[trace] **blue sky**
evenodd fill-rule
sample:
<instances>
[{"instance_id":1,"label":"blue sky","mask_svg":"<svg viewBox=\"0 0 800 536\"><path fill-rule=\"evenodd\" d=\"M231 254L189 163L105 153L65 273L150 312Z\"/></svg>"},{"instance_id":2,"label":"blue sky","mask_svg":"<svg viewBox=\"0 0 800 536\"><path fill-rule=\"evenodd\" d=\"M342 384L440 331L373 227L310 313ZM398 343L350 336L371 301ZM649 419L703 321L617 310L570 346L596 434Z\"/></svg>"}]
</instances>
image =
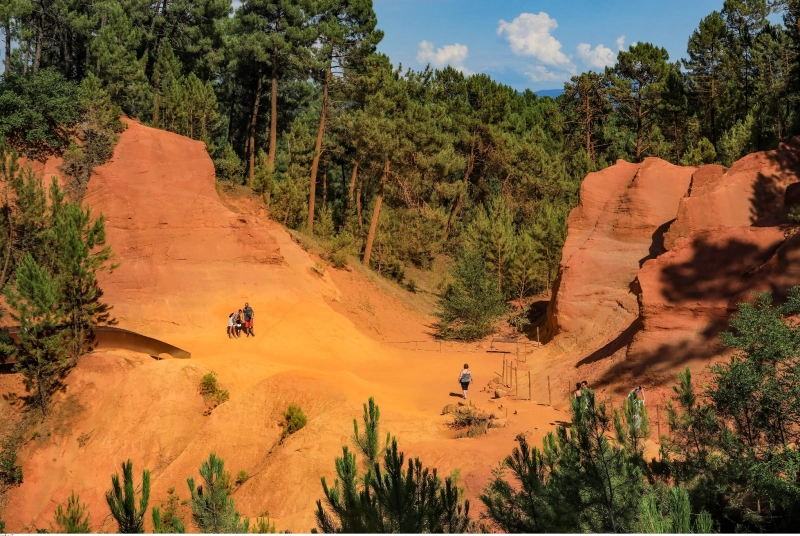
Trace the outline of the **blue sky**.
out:
<instances>
[{"instance_id":1,"label":"blue sky","mask_svg":"<svg viewBox=\"0 0 800 536\"><path fill-rule=\"evenodd\" d=\"M722 0L386 0L373 0L379 26L386 34L378 49L389 56L393 62L417 69L428 63L438 68L448 64L468 72L482 72L519 90L529 88L534 90L560 88L572 75L591 69L598 70L613 62L620 45L626 48L633 42L648 41L667 49L672 61L684 57L688 38L704 16L722 8Z\"/></svg>"}]
</instances>

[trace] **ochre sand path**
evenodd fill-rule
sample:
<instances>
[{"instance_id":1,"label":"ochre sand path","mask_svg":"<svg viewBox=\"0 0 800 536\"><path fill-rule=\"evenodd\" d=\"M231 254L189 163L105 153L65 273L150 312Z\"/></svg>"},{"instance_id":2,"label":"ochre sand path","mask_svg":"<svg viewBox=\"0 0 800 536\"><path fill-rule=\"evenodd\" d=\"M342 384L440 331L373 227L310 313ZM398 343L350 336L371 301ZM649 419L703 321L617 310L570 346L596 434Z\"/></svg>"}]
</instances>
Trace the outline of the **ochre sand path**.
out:
<instances>
[{"instance_id":1,"label":"ochre sand path","mask_svg":"<svg viewBox=\"0 0 800 536\"><path fill-rule=\"evenodd\" d=\"M214 188L213 167L201 143L131 122L120 140L113 159L97 171L90 183L85 202L107 217L108 238L122 266L101 281L121 327L165 340L192 353L192 360L153 360L148 356L127 351L99 352L86 356L70 376L45 435L27 442L20 454L25 474L25 484L10 491L4 517L11 532L50 525L55 507L75 490L88 505L94 529L113 531L103 496L121 462L131 458L138 481L143 467L152 470L152 505L160 504L172 486L183 500L188 496L186 477L199 477L198 468L212 450L222 457L232 475L245 470L250 478L233 493L239 511L252 518L268 510L280 530L307 532L314 524L315 501L321 497L320 476L334 477L334 459L351 440L353 418L361 418L361 404L373 395L381 407L383 429L397 436L408 457L417 455L446 475L458 467L472 504L498 462L513 449L515 435L526 432L534 445L567 414L530 401L489 401L489 392L478 392L502 367L502 356L463 346L473 352L403 350L368 337L328 303L343 297L329 275L319 276L313 269L314 261L275 223L233 213L223 206ZM454 440L440 408L459 399L449 395L460 390L456 378L465 361L474 373L473 400L508 417L509 426L478 438ZM225 328L228 314L247 300L256 309L256 338L227 339ZM198 389L201 376L214 370L231 399L204 416L206 407ZM280 444L282 413L291 404L302 406L309 419L307 426ZM383 296L365 281L363 294L375 303ZM538 392L533 398L546 403L547 392Z\"/></svg>"}]
</instances>

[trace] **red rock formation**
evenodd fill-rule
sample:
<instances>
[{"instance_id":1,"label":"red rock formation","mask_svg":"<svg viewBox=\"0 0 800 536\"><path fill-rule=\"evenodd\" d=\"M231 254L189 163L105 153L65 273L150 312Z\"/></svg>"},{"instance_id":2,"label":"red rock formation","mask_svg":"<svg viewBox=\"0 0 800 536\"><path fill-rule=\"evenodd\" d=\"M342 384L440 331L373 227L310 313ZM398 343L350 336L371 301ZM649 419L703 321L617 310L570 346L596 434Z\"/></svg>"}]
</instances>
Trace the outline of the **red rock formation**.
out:
<instances>
[{"instance_id":1,"label":"red rock formation","mask_svg":"<svg viewBox=\"0 0 800 536\"><path fill-rule=\"evenodd\" d=\"M800 187L786 188L800 180L800 138L794 138L773 151L751 154L736 162L729 170L716 165L685 169L652 158L640 166L622 162L586 178L581 191L581 204L571 213L557 290L550 310L549 327L558 348L570 350L567 359L577 359L577 366L597 362L621 350L626 362L608 363L603 379L611 383L623 368L672 380L675 371L689 364L704 364L724 353L718 337L738 303L751 298L752 292L769 290L780 296L791 286L800 284L800 239L786 218L788 206L796 203ZM627 186L623 181L635 172L636 176Z\"/></svg>"},{"instance_id":2,"label":"red rock formation","mask_svg":"<svg viewBox=\"0 0 800 536\"><path fill-rule=\"evenodd\" d=\"M548 336L558 335L559 346L567 348L577 347L593 351L621 333L638 317L639 311L636 294L630 291L642 262L661 252L661 239L665 226L673 219L680 200L686 194L694 168L682 168L651 157L642 164L632 164L621 161L608 169L588 175L581 187L580 204L571 213L568 221L569 233L564 247L558 282L548 321Z\"/></svg>"}]
</instances>

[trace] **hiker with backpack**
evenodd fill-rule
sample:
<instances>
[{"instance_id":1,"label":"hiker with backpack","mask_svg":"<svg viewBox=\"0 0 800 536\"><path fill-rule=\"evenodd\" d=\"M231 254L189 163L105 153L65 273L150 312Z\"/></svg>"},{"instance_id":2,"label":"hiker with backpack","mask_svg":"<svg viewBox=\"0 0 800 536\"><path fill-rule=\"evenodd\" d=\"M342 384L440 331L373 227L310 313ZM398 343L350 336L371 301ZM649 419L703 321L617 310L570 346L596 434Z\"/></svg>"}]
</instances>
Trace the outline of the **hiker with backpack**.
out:
<instances>
[{"instance_id":1,"label":"hiker with backpack","mask_svg":"<svg viewBox=\"0 0 800 536\"><path fill-rule=\"evenodd\" d=\"M464 368L461 372L458 380L461 386L463 393L463 398L467 399L468 395L468 391L469 385L472 381L471 372L468 364L464 364Z\"/></svg>"}]
</instances>

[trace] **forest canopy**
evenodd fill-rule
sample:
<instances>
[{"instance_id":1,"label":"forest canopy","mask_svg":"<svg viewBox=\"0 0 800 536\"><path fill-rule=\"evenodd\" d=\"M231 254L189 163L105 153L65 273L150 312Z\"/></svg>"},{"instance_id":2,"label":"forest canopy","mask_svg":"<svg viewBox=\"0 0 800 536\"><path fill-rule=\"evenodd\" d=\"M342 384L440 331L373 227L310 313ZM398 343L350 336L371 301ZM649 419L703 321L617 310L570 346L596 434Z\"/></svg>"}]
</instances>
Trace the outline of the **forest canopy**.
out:
<instances>
[{"instance_id":1,"label":"forest canopy","mask_svg":"<svg viewBox=\"0 0 800 536\"><path fill-rule=\"evenodd\" d=\"M242 185L261 195L274 220L324 241L334 264L342 265L350 254L383 275L403 282L408 266L429 270L438 256L453 258L451 276L441 293L440 336L470 338L485 335L496 318L511 311L511 323L523 330L531 297L547 293L555 280L569 212L577 203L582 178L621 159L637 162L653 155L684 166L716 162L727 166L748 152L772 148L798 131L800 0L728 0L701 21L688 39L685 58L673 58L656 43L639 42L620 52L613 67L573 76L557 99L517 91L482 74L466 75L453 68L413 70L394 65L376 49L383 37L371 0L244 0L235 10L230 0L127 0L120 2L89 2L85 0L0 0L0 31L5 41L4 73L0 81L0 133L30 158L66 152L66 171L80 196L93 167L108 157L118 128L109 117L98 119L82 96L100 95L116 110L149 125L205 141L222 185ZM99 148L87 150L84 140L100 132ZM481 316L458 313L489 302ZM104 128L85 128L88 116Z\"/></svg>"}]
</instances>

